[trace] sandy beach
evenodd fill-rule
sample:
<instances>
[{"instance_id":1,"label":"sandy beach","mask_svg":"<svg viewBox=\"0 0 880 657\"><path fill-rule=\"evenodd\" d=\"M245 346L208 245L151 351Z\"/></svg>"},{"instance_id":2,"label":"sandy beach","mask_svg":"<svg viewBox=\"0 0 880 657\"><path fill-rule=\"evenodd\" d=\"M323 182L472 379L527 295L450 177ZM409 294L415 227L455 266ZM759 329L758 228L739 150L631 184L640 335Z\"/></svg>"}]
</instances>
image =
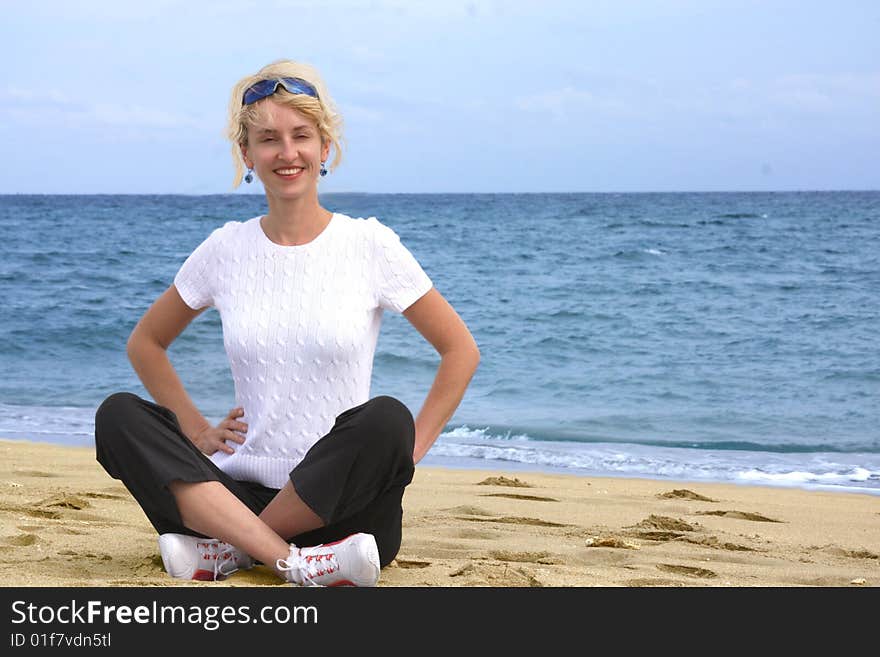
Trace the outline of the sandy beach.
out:
<instances>
[{"instance_id":1,"label":"sandy beach","mask_svg":"<svg viewBox=\"0 0 880 657\"><path fill-rule=\"evenodd\" d=\"M822 492L766 487L419 467L404 499L404 539L398 558L382 572L379 586L517 587L522 586L578 587L607 586L863 587L880 585L880 497L854 493ZM97 463L92 449L0 439L0 545L0 576L5 587L68 586L277 586L282 584L263 566L236 573L224 582L208 583L173 580L163 572L154 531L123 485L109 477Z\"/></svg>"}]
</instances>

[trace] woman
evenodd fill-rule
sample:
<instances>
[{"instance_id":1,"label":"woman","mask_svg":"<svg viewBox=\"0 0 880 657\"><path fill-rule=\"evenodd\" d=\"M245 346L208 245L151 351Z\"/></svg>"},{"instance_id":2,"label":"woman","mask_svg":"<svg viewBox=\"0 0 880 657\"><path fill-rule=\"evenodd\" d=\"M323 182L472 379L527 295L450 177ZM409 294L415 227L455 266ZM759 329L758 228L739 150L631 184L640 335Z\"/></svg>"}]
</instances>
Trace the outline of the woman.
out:
<instances>
[{"instance_id":1,"label":"woman","mask_svg":"<svg viewBox=\"0 0 880 657\"><path fill-rule=\"evenodd\" d=\"M241 80L232 91L228 128L236 169L235 186L256 174L264 184L269 213L243 222L231 221L216 230L184 261L172 284L145 313L129 337L127 351L133 367L156 404L129 393L113 393L97 410L95 435L98 460L111 476L123 481L156 528L165 569L174 577L217 579L257 561L275 568L280 578L298 585L376 585L380 569L392 561L401 545L402 495L418 463L454 413L479 362L479 352L470 332L393 231L375 219L356 219L324 209L319 203L317 185L333 147L333 170L341 159L339 116L320 76L312 67L282 59ZM225 346L235 384L237 407L213 427L194 405L168 359L167 348L195 317L212 305L220 311ZM382 313L386 309L401 312L441 356L436 378L415 421L404 404L388 396L369 398L370 375Z\"/></svg>"}]
</instances>

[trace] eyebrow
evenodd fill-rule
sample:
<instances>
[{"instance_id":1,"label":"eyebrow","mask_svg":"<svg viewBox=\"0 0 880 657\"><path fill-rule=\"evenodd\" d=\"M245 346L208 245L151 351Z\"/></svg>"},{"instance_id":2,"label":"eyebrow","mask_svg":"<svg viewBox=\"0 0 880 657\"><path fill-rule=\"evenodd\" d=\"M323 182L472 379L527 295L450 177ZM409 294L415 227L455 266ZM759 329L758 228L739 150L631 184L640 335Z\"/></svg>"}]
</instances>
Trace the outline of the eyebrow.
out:
<instances>
[{"instance_id":1,"label":"eyebrow","mask_svg":"<svg viewBox=\"0 0 880 657\"><path fill-rule=\"evenodd\" d=\"M278 130L271 128L258 128L256 131L257 134L277 134ZM303 130L307 130L311 128L311 126L303 124L303 125L294 126L292 131Z\"/></svg>"}]
</instances>

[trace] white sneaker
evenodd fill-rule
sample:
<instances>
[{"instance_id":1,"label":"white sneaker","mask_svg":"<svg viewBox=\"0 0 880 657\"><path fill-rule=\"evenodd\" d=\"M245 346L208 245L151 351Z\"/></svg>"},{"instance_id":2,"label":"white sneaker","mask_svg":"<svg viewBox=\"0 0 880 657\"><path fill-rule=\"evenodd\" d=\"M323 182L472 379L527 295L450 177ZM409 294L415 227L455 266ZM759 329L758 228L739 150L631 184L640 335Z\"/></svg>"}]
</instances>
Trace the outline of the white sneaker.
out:
<instances>
[{"instance_id":1,"label":"white sneaker","mask_svg":"<svg viewBox=\"0 0 880 657\"><path fill-rule=\"evenodd\" d=\"M216 539L205 539L181 534L167 533L159 536L159 546L163 564L167 573L171 576L177 578L207 581L222 580L239 569L250 569L253 565L253 559L230 544Z\"/></svg>"},{"instance_id":2,"label":"white sneaker","mask_svg":"<svg viewBox=\"0 0 880 657\"><path fill-rule=\"evenodd\" d=\"M349 586L368 587L375 586L379 578L380 566L379 555L375 539L371 534L357 533L333 543L301 548L291 544L289 558L276 560L276 568L284 574L290 583L302 586Z\"/></svg>"}]
</instances>

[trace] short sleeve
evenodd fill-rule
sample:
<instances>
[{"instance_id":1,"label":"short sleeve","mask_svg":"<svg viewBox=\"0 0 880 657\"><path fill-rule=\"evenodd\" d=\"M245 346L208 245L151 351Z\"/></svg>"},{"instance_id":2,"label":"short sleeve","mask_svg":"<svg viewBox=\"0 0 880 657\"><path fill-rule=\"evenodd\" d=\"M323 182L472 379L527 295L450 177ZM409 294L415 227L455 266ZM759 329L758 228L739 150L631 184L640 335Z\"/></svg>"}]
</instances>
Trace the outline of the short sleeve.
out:
<instances>
[{"instance_id":1,"label":"short sleeve","mask_svg":"<svg viewBox=\"0 0 880 657\"><path fill-rule=\"evenodd\" d=\"M174 284L181 297L188 306L195 310L208 306L214 305L215 289L215 283L217 276L217 260L216 255L220 229L218 228L193 251L181 266L174 279Z\"/></svg>"},{"instance_id":2,"label":"short sleeve","mask_svg":"<svg viewBox=\"0 0 880 657\"><path fill-rule=\"evenodd\" d=\"M376 293L379 307L401 313L430 290L434 285L413 255L402 243L394 230L376 221L376 230L375 235L377 268Z\"/></svg>"}]
</instances>

